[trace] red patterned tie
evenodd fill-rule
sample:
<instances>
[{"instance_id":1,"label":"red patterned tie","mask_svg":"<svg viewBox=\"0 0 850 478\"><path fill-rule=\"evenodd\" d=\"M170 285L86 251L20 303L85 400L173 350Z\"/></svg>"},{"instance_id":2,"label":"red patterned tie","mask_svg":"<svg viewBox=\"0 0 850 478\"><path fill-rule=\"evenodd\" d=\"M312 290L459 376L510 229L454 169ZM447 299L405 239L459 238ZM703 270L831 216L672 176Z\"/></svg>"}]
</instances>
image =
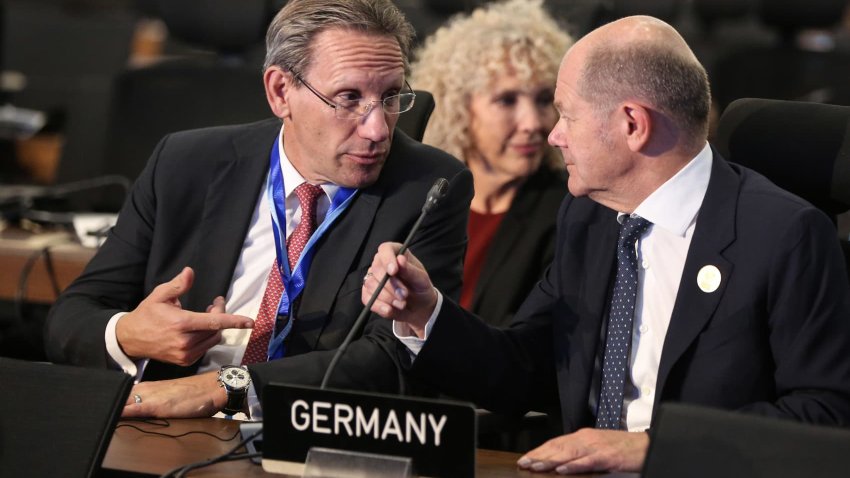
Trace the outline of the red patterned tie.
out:
<instances>
[{"instance_id":1,"label":"red patterned tie","mask_svg":"<svg viewBox=\"0 0 850 478\"><path fill-rule=\"evenodd\" d=\"M281 296L284 289L278 267L278 263L276 259L269 274L266 287L255 323L241 364L249 364L267 361L268 347L274 328ZM293 270L306 244L316 228L316 205L318 197L324 192L320 187L305 182L295 188L294 192L298 198L301 206L301 218L299 224L287 240L287 251L290 269Z\"/></svg>"}]
</instances>

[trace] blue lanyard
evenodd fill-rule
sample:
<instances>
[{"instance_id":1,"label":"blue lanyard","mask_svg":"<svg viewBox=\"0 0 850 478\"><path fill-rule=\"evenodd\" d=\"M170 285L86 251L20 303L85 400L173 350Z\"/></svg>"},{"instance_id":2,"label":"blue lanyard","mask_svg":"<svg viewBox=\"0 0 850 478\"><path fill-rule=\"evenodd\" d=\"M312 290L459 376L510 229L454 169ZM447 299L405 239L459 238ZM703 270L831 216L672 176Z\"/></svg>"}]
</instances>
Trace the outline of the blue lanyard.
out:
<instances>
[{"instance_id":1,"label":"blue lanyard","mask_svg":"<svg viewBox=\"0 0 850 478\"><path fill-rule=\"evenodd\" d=\"M286 317L287 322L284 328L272 336L268 349L268 360L282 357L285 353L283 343L292 326L290 306L303 290L314 252L314 245L351 203L358 190L354 188L340 187L331 202L330 207L324 219L305 246L295 266L291 272L286 247L286 212L283 176L280 164L280 149L282 145L282 136L279 136L276 145L272 148L270 156L270 170L266 186L267 197L270 207L277 261L284 289L278 307L278 316Z\"/></svg>"}]
</instances>

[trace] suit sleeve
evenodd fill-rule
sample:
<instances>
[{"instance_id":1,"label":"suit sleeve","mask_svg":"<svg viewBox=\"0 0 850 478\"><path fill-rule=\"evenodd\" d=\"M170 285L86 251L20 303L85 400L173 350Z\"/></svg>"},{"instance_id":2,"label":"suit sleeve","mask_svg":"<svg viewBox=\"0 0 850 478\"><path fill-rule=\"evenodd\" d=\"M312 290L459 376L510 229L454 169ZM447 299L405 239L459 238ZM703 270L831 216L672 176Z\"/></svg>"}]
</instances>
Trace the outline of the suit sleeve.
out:
<instances>
[{"instance_id":1,"label":"suit sleeve","mask_svg":"<svg viewBox=\"0 0 850 478\"><path fill-rule=\"evenodd\" d=\"M471 174L463 168L452 178L445 198L423 222L410 248L429 270L433 272L432 281L450 297L458 297L460 292L463 260L465 251L468 210L472 195ZM392 333L390 322L375 315L371 315L360 337L352 341L337 365L329 382L329 386L339 388L351 388L389 393L407 393L406 386L399 361L403 359L400 346ZM282 381L314 386L319 385L336 350L310 352L275 361L249 366L251 373L259 394L270 381Z\"/></svg>"},{"instance_id":2,"label":"suit sleeve","mask_svg":"<svg viewBox=\"0 0 850 478\"><path fill-rule=\"evenodd\" d=\"M850 347L850 289L842 255L833 226L824 215L810 207L799 211L796 217L788 218L789 227L784 237L778 238L777 243L786 245L779 250L768 280L767 295L769 342L775 364L775 381L777 396L774 402L757 402L744 407L745 411L807 422L845 426L850 425L850 362L847 358Z\"/></svg>"},{"instance_id":3,"label":"suit sleeve","mask_svg":"<svg viewBox=\"0 0 850 478\"><path fill-rule=\"evenodd\" d=\"M520 307L511 324L506 328L491 326L450 300L445 300L428 339L410 369L411 375L420 381L451 396L471 401L492 411L518 415L529 410L558 410L558 395L556 382L552 319L561 304L562 276L563 248L556 247L553 261ZM563 221L571 203L571 196L561 204L558 216ZM565 240L560 229L553 242L560 244Z\"/></svg>"},{"instance_id":4,"label":"suit sleeve","mask_svg":"<svg viewBox=\"0 0 850 478\"><path fill-rule=\"evenodd\" d=\"M53 362L105 368L109 365L104 336L107 323L114 314L134 309L146 294L144 280L152 238L155 213L154 172L167 138L161 141L155 150L152 157L132 188L130 196L123 206L115 227L110 231L106 241L81 274L62 294L49 313L45 327L45 346L48 358Z\"/></svg>"}]
</instances>

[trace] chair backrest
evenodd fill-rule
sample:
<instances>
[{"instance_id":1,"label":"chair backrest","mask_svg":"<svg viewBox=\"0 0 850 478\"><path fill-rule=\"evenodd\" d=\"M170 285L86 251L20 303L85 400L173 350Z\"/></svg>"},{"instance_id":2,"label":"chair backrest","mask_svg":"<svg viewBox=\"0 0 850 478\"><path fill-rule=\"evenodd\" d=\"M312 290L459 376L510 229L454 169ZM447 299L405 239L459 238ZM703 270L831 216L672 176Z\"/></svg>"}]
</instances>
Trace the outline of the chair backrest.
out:
<instances>
[{"instance_id":1,"label":"chair backrest","mask_svg":"<svg viewBox=\"0 0 850 478\"><path fill-rule=\"evenodd\" d=\"M731 103L722 114L713 143L725 159L751 168L759 172L781 187L807 200L833 218L850 210L850 107L815 103L753 98L742 98ZM850 244L844 236L841 240L850 275Z\"/></svg>"},{"instance_id":2,"label":"chair backrest","mask_svg":"<svg viewBox=\"0 0 850 478\"><path fill-rule=\"evenodd\" d=\"M422 140L429 119L435 107L435 101L431 93L424 90L415 90L416 97L413 108L411 110L400 115L397 124L397 128L400 129L409 136L418 141Z\"/></svg>"},{"instance_id":3,"label":"chair backrest","mask_svg":"<svg viewBox=\"0 0 850 478\"><path fill-rule=\"evenodd\" d=\"M673 403L666 403L661 406L650 436L650 446L641 476L645 478L714 478L718 477L779 478L805 477L810 478L845 476L850 468L850 430L813 426L791 421Z\"/></svg>"},{"instance_id":4,"label":"chair backrest","mask_svg":"<svg viewBox=\"0 0 850 478\"><path fill-rule=\"evenodd\" d=\"M735 101L728 106L720 118L714 144L726 159L751 168L763 174L781 187L809 201L833 217L850 209L850 107L815 103L753 98L744 98Z\"/></svg>"},{"instance_id":5,"label":"chair backrest","mask_svg":"<svg viewBox=\"0 0 850 478\"><path fill-rule=\"evenodd\" d=\"M91 477L98 473L114 429L132 385L132 377L117 371L81 368L0 358L0 381L3 385L3 391L0 395L0 467L0 476L52 477L56 476Z\"/></svg>"},{"instance_id":6,"label":"chair backrest","mask_svg":"<svg viewBox=\"0 0 850 478\"><path fill-rule=\"evenodd\" d=\"M168 25L171 36L200 47L206 47L211 54L190 55L165 59L143 67L126 69L113 79L101 143L69 144L59 167L58 182L68 182L96 176L118 174L133 182L142 170L158 141L168 133L202 127L258 121L271 116L263 87L261 66L245 58L251 48L260 44L270 17L267 0L254 0L246 2L192 0L177 2L159 0L152 6ZM123 201L123 191L116 189L91 192L74 204L74 209L90 209L117 212Z\"/></svg>"},{"instance_id":7,"label":"chair backrest","mask_svg":"<svg viewBox=\"0 0 850 478\"><path fill-rule=\"evenodd\" d=\"M748 42L734 42L712 55L716 57L710 69L713 97L721 110L737 98L754 97L850 105L850 82L846 81L850 73L850 53L828 29L838 30L848 0L746 0L753 5L756 30L764 29L772 39L766 43L757 37ZM800 35L805 32L811 33L813 29L823 29L822 35Z\"/></svg>"}]
</instances>

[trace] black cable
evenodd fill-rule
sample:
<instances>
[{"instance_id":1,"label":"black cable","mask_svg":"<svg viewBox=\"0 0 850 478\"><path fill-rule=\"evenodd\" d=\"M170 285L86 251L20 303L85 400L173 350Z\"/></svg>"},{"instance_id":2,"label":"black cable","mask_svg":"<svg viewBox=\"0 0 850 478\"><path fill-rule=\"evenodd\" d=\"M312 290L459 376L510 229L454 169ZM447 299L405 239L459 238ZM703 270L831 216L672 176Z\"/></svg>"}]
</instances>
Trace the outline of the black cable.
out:
<instances>
[{"instance_id":1,"label":"black cable","mask_svg":"<svg viewBox=\"0 0 850 478\"><path fill-rule=\"evenodd\" d=\"M60 293L60 289L51 258L48 251L55 246L72 242L65 238L62 240L49 243L41 248L31 253L21 270L15 295L14 302L16 313L16 317L22 325L26 319L24 309L28 287L29 278L35 265L40 257L45 256L47 270L51 284L57 297Z\"/></svg>"},{"instance_id":2,"label":"black cable","mask_svg":"<svg viewBox=\"0 0 850 478\"><path fill-rule=\"evenodd\" d=\"M209 432L203 431L190 431L179 434L171 434L143 429L135 425L127 423L119 423L116 428L126 427L134 429L146 434L171 438L179 438L190 435L196 434L209 436L223 442L229 442L236 438L240 432L238 431L228 438L224 438ZM144 423L155 426L166 427L170 426L167 420L163 420L166 424L155 423L143 420L142 423Z\"/></svg>"},{"instance_id":3,"label":"black cable","mask_svg":"<svg viewBox=\"0 0 850 478\"><path fill-rule=\"evenodd\" d=\"M52 257L50 253L50 247L44 247L42 251L45 263L45 267L48 275L49 280L53 289L54 297L58 299L58 297L61 293L61 289L58 283L58 279L56 273L53 263Z\"/></svg>"},{"instance_id":4,"label":"black cable","mask_svg":"<svg viewBox=\"0 0 850 478\"><path fill-rule=\"evenodd\" d=\"M216 459L212 459L205 462L200 462L187 465L175 475L175 478L180 478L185 477L188 472L222 462L242 460L261 456L263 454L258 452L256 453L244 453L217 457Z\"/></svg>"},{"instance_id":5,"label":"black cable","mask_svg":"<svg viewBox=\"0 0 850 478\"><path fill-rule=\"evenodd\" d=\"M160 476L160 478L176 478L185 476L186 473L192 470L212 465L220 462L244 459L249 459L254 457L261 456L261 453L247 453L235 454L235 452L257 437L262 434L262 428L242 440L228 451L215 457L205 460L180 466L171 470Z\"/></svg>"}]
</instances>

